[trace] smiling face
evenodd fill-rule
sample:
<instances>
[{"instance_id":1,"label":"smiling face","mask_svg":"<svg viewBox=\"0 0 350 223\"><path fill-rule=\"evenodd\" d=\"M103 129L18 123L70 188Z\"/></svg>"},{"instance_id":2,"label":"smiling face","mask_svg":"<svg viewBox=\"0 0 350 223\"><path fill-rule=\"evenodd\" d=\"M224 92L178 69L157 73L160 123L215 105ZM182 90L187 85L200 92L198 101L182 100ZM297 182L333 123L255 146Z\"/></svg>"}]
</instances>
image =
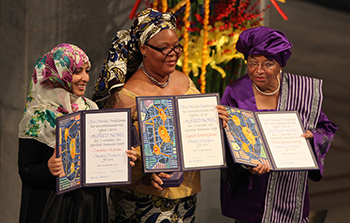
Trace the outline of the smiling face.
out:
<instances>
[{"instance_id":1,"label":"smiling face","mask_svg":"<svg viewBox=\"0 0 350 223\"><path fill-rule=\"evenodd\" d=\"M86 88L86 85L89 81L89 76L88 71L89 73L90 68L88 63L84 63L83 65L75 70L72 76L72 91L75 95L79 96L83 96L85 92Z\"/></svg>"},{"instance_id":2,"label":"smiling face","mask_svg":"<svg viewBox=\"0 0 350 223\"><path fill-rule=\"evenodd\" d=\"M182 52L177 53L173 50L167 55L162 54L161 52L151 47L143 44L140 48L141 52L145 56L143 60L145 66L147 70L156 76L163 77L168 75L172 73L175 69L176 64ZM173 48L174 47L178 47L179 43L177 35L174 30L166 29L161 31L149 40L147 43L148 44L159 49L167 47Z\"/></svg>"},{"instance_id":3,"label":"smiling face","mask_svg":"<svg viewBox=\"0 0 350 223\"><path fill-rule=\"evenodd\" d=\"M250 55L247 60L247 69L249 77L254 84L261 90L265 92L272 92L272 91L276 90L278 84L277 77L280 73L281 67L278 62L274 60L270 60L267 58L261 55Z\"/></svg>"}]
</instances>

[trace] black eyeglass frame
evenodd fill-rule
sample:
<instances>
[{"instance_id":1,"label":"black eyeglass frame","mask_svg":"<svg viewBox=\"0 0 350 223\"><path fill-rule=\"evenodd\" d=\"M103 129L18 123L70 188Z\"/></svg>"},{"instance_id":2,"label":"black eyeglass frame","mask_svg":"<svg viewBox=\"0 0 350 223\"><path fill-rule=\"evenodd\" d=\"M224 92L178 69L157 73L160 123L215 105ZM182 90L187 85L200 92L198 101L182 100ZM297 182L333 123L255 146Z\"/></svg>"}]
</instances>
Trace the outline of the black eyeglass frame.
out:
<instances>
[{"instance_id":1,"label":"black eyeglass frame","mask_svg":"<svg viewBox=\"0 0 350 223\"><path fill-rule=\"evenodd\" d=\"M180 44L176 45L178 46L172 47L167 47L159 48L151 45L147 43L143 44L157 51L162 53L162 54L166 56L170 54L173 50L176 53L181 53L183 50L183 46ZM172 49L167 53L165 53L167 54L163 53L163 50L167 49L170 48ZM176 48L177 49L181 50L178 52L176 52Z\"/></svg>"}]
</instances>

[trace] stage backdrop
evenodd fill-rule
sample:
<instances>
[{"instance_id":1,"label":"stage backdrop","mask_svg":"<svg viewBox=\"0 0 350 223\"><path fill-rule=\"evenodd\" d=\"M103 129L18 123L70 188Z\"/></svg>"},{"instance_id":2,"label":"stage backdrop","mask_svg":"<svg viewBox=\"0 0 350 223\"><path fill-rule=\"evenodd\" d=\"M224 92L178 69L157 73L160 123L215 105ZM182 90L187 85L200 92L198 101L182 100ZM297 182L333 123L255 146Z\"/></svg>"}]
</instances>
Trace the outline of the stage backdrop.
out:
<instances>
[{"instance_id":1,"label":"stage backdrop","mask_svg":"<svg viewBox=\"0 0 350 223\"><path fill-rule=\"evenodd\" d=\"M66 0L55 1L51 0L33 0L29 1L21 0L0 0L0 23L1 27L0 56L1 71L0 80L1 91L0 104L0 190L0 222L14 223L18 221L21 191L21 182L19 177L17 163L18 157L18 124L23 114L29 83L35 63L38 58L58 44L63 42L76 44L88 54L92 63L92 68L86 96L91 97L94 83L104 59L106 58L110 42L117 30L130 28L132 21L128 18L135 0L103 0L99 1L91 0L78 0L74 1ZM233 221L221 215L219 199L219 171L202 171L202 186L203 192L199 193L197 211L198 215L197 222L214 222L214 219L223 223ZM141 10L146 6L140 5L139 10Z\"/></svg>"},{"instance_id":2,"label":"stage backdrop","mask_svg":"<svg viewBox=\"0 0 350 223\"><path fill-rule=\"evenodd\" d=\"M117 30L128 28L132 24L128 17L135 0L74 0L33 0L29 1L21 0L0 0L0 88L1 92L0 103L0 222L13 223L18 222L18 217L21 192L21 184L18 173L17 161L18 151L18 124L23 114L29 81L36 61L39 57L61 42L73 43L81 47L90 56L92 63L91 80L86 94L90 98L95 80L109 47L109 43ZM348 141L350 134L349 104L350 87L350 80L348 76L349 54L348 50L349 42L348 38L350 14L344 11L337 11L302 0L296 1L288 0L283 4L279 3L290 19L285 22L275 10L271 10L267 25L284 31L293 44L293 54L284 70L290 72L324 79L324 104L323 109L330 119L340 126L331 149L326 158L325 176L320 183L310 183L311 210L328 210L326 223L348 223L350 203L350 171L347 165L350 155ZM219 170L202 171L202 192L199 192L196 223L209 223L216 222L225 223L234 221L221 215L219 199Z\"/></svg>"}]
</instances>

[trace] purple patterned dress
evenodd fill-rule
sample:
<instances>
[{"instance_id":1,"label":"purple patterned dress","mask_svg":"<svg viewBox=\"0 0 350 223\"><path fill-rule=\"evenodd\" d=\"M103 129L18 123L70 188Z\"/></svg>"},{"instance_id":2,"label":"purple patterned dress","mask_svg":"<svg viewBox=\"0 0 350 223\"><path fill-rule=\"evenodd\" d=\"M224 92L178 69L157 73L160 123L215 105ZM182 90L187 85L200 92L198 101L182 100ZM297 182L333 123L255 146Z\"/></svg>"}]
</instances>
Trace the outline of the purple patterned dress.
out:
<instances>
[{"instance_id":1,"label":"purple patterned dress","mask_svg":"<svg viewBox=\"0 0 350 223\"><path fill-rule=\"evenodd\" d=\"M327 118L321 109L323 97L322 92L322 80L285 73L282 76L280 95L277 107L278 111L298 111L306 130L310 130L315 137L310 142L317 158L320 170L306 171L283 171L279 172L273 171L267 174L259 175L253 175L239 165L233 163L232 158L228 156L228 168L221 171L221 207L223 215L236 219L240 222L258 223L263 222L269 223L273 222L277 223L308 222L308 217L310 208L307 182L308 178L315 181L319 181L322 178L324 165L324 158L334 137L337 126ZM228 86L225 91L221 100L222 104L247 110L254 111L262 111L257 109L251 81L247 74L242 77Z\"/></svg>"}]
</instances>

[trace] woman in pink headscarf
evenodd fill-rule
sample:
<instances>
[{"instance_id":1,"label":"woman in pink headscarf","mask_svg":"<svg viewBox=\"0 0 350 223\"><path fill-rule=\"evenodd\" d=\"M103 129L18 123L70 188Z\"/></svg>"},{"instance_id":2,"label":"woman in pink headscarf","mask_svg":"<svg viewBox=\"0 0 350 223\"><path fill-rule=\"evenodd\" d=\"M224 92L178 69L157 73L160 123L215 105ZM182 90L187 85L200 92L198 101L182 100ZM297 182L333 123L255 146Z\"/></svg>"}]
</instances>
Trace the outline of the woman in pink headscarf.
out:
<instances>
[{"instance_id":1,"label":"woman in pink headscarf","mask_svg":"<svg viewBox=\"0 0 350 223\"><path fill-rule=\"evenodd\" d=\"M57 158L54 152L56 143L55 133L56 117L81 110L99 109L93 101L83 97L89 77L89 72L91 65L88 56L77 46L69 44L60 44L44 55L37 61L30 85L24 114L19 126L19 172L22 182L22 194L20 216L20 223L43 223L108 223L108 216L105 187L95 187L79 189L56 196L56 177L63 171L62 158ZM136 160L135 151L127 151L129 157Z\"/></svg>"}]
</instances>

